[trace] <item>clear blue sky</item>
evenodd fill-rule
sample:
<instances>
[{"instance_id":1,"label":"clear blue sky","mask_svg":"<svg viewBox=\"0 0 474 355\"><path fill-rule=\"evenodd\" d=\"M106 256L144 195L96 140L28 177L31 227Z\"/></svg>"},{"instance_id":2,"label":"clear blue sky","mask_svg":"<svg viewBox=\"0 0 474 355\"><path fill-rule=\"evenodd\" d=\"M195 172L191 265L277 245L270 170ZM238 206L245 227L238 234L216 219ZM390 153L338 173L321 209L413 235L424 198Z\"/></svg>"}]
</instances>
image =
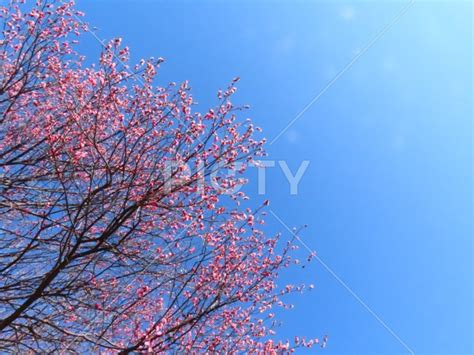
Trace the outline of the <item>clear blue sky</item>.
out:
<instances>
[{"instance_id":1,"label":"clear blue sky","mask_svg":"<svg viewBox=\"0 0 474 355\"><path fill-rule=\"evenodd\" d=\"M277 168L268 171L267 197L272 200L271 209L289 226L310 225L301 236L329 267L417 354L466 354L472 352L473 213L472 112L472 3L465 1L416 1L413 6L316 100L312 106L268 149L269 159L286 160L293 172L303 160L310 160L310 165L300 184L299 195L291 196L283 173ZM216 91L236 76L242 77L236 101L252 104L249 116L263 128L270 141L396 16L407 2L367 1L363 2L295 1L146 1L78 0L78 6L87 13L88 22L98 27L98 36L107 39L119 35L131 49L134 58L154 56L167 58L161 70L160 82L190 80L196 98L204 107L213 105ZM316 284L313 291L294 298L295 308L281 316L284 323L279 330L281 337L329 335L328 347L319 353L335 354L408 353L407 349L320 264L315 260L310 267L294 269L282 278L282 285L290 280ZM269 231L287 231L269 214L267 221ZM86 53L91 56L97 54L97 44L89 35Z\"/></svg>"}]
</instances>

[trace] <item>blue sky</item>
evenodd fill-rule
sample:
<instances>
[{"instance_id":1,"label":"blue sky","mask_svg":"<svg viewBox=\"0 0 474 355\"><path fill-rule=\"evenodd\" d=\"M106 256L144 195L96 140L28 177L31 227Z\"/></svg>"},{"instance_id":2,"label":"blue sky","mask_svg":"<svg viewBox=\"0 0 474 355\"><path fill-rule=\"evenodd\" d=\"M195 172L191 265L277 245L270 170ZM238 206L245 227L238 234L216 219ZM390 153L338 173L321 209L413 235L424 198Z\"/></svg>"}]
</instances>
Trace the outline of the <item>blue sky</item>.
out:
<instances>
[{"instance_id":1,"label":"blue sky","mask_svg":"<svg viewBox=\"0 0 474 355\"><path fill-rule=\"evenodd\" d=\"M472 219L473 215L472 124L472 3L465 1L417 1L342 74L338 75L400 12L408 2L366 1L362 2L318 1L145 1L79 0L78 5L101 38L108 39L119 35L131 49L134 59L151 56L167 58L160 71L160 83L189 80L196 99L205 107L214 105L215 92L236 76L242 77L236 101L252 105L248 114L271 140L315 97L337 76L329 88L268 149L269 159L286 160L293 172L304 159L311 163L300 183L298 196L290 196L288 184L280 168L270 169L267 174L267 194L273 211L289 226L309 225L301 236L337 276L416 354L466 354L472 352ZM400 354L409 352L339 281L315 260L308 268L296 268L282 276L282 284L291 281L314 283L314 291L293 298L296 308L281 315L280 337L329 335L328 348L312 352L336 354ZM288 234L278 220L268 215L268 231ZM90 35L84 44L88 56L96 55L98 47ZM249 192L257 202L262 199L251 187Z\"/></svg>"}]
</instances>

